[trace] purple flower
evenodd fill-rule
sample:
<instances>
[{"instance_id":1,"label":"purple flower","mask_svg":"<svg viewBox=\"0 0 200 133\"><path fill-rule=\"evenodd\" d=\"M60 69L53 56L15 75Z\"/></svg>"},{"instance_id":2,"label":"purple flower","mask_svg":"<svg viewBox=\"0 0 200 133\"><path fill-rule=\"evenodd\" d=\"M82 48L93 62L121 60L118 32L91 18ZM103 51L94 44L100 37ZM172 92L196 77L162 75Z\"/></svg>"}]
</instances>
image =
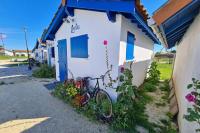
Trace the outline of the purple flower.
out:
<instances>
[{"instance_id":1,"label":"purple flower","mask_svg":"<svg viewBox=\"0 0 200 133\"><path fill-rule=\"evenodd\" d=\"M187 102L195 102L196 101L196 97L190 93L188 95L187 94L185 98L189 101Z\"/></svg>"}]
</instances>

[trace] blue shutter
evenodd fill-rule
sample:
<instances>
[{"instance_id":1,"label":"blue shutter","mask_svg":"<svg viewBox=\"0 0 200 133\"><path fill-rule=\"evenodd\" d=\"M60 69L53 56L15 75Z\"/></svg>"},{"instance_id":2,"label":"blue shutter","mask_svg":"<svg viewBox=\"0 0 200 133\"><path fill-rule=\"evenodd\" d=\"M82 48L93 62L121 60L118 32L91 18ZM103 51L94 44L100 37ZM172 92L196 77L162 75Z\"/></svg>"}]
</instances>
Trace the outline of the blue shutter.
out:
<instances>
[{"instance_id":1,"label":"blue shutter","mask_svg":"<svg viewBox=\"0 0 200 133\"><path fill-rule=\"evenodd\" d=\"M71 57L78 58L88 58L88 35L86 34L84 35L83 35L71 38Z\"/></svg>"},{"instance_id":2,"label":"blue shutter","mask_svg":"<svg viewBox=\"0 0 200 133\"><path fill-rule=\"evenodd\" d=\"M127 37L127 41L126 54L126 60L128 61L129 60L133 60L134 58L134 45L135 37L132 33L128 32Z\"/></svg>"},{"instance_id":3,"label":"blue shutter","mask_svg":"<svg viewBox=\"0 0 200 133\"><path fill-rule=\"evenodd\" d=\"M55 50L53 46L51 49L51 54L52 58L55 58Z\"/></svg>"}]
</instances>

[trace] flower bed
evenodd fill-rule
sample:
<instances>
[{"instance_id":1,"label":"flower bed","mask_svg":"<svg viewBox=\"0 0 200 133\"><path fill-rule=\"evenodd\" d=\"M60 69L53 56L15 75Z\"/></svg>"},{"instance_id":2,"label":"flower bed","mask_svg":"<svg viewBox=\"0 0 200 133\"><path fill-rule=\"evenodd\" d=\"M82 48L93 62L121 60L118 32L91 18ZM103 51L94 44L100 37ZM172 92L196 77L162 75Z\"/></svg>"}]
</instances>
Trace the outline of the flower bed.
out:
<instances>
[{"instance_id":1,"label":"flower bed","mask_svg":"<svg viewBox=\"0 0 200 133\"><path fill-rule=\"evenodd\" d=\"M153 133L154 132L158 132L158 131L163 133L167 132L171 132L175 133L177 131L173 129L172 129L170 123L171 125L170 121L167 121L166 127L159 126L154 123L150 123L148 120L148 114L145 114L145 110L146 106L147 103L151 102L152 98L147 95L147 91L143 87L139 88L138 88L132 84L132 77L133 79L132 71L128 69L121 69L123 74L122 74L119 78L122 83L121 85L116 88L117 92L120 94L116 103L113 103L113 116L111 121L106 121L110 125L111 129L124 132L138 132L138 127L142 127L146 130ZM82 107L81 100L82 102L83 98L81 95L81 83L66 82L65 84L62 84L57 87L53 93L56 96L60 98L64 101L72 105L79 112L83 114L92 120L102 121L103 120L99 118L98 113L98 106L95 101L94 99L91 99L87 105L83 106ZM157 77L159 74L155 67L153 67L149 68L154 70L148 72L156 71L158 73L155 75L150 74L147 81L145 82L149 81L150 83L155 82L153 83L158 82L155 86L160 83L159 82L159 77Z\"/></svg>"}]
</instances>

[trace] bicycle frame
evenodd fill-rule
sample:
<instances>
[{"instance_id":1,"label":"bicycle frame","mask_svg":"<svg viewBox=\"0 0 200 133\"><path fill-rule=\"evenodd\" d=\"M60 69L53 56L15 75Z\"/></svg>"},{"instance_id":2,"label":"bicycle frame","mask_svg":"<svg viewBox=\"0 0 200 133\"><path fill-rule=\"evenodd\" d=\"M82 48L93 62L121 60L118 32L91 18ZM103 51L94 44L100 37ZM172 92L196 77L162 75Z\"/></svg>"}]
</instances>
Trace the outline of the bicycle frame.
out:
<instances>
[{"instance_id":1,"label":"bicycle frame","mask_svg":"<svg viewBox=\"0 0 200 133\"><path fill-rule=\"evenodd\" d=\"M87 87L87 92L92 96L90 97L94 97L96 94L100 89L99 80L103 78L87 78L91 80L96 80L95 86L91 88L93 89L92 92L88 89L91 89Z\"/></svg>"}]
</instances>

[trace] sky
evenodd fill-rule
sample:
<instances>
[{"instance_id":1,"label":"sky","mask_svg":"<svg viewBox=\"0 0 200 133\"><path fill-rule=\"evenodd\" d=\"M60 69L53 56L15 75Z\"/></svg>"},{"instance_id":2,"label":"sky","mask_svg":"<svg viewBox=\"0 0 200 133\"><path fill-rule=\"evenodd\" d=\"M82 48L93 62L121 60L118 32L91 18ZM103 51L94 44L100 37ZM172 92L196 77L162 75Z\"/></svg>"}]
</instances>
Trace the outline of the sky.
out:
<instances>
[{"instance_id":1,"label":"sky","mask_svg":"<svg viewBox=\"0 0 200 133\"><path fill-rule=\"evenodd\" d=\"M23 27L27 27L27 36L29 49L33 48L36 42L36 39L40 37L44 29L48 27L61 2L61 0L0 0L0 33L5 33L6 35L6 39L5 37L4 42L6 49L25 49L25 41L24 36ZM151 16L154 11L159 8L162 4L166 2L168 0L141 0L150 15ZM156 45L155 47L155 51L159 51L162 47L163 46Z\"/></svg>"}]
</instances>

